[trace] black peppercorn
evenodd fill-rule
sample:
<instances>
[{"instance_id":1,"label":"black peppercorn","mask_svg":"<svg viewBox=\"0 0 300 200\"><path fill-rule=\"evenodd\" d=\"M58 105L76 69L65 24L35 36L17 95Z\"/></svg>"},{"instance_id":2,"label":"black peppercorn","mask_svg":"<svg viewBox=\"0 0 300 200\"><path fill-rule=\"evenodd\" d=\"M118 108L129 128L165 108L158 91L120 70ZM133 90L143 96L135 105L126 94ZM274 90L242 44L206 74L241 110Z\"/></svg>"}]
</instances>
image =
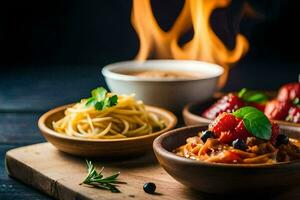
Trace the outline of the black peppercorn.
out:
<instances>
[{"instance_id":1,"label":"black peppercorn","mask_svg":"<svg viewBox=\"0 0 300 200\"><path fill-rule=\"evenodd\" d=\"M287 135L283 134L279 134L276 139L275 146L277 146L277 147L283 144L286 145L289 143L289 139Z\"/></svg>"},{"instance_id":2,"label":"black peppercorn","mask_svg":"<svg viewBox=\"0 0 300 200\"><path fill-rule=\"evenodd\" d=\"M232 142L232 146L236 149L243 150L244 152L247 148L247 146L244 141L240 139L237 139Z\"/></svg>"},{"instance_id":3,"label":"black peppercorn","mask_svg":"<svg viewBox=\"0 0 300 200\"><path fill-rule=\"evenodd\" d=\"M205 143L208 138L213 138L214 137L214 133L211 131L207 130L203 132L201 136L201 140Z\"/></svg>"},{"instance_id":4,"label":"black peppercorn","mask_svg":"<svg viewBox=\"0 0 300 200\"><path fill-rule=\"evenodd\" d=\"M154 194L154 193L156 189L156 185L154 183L150 182L149 183L145 183L143 187L143 188L145 192L150 194Z\"/></svg>"}]
</instances>

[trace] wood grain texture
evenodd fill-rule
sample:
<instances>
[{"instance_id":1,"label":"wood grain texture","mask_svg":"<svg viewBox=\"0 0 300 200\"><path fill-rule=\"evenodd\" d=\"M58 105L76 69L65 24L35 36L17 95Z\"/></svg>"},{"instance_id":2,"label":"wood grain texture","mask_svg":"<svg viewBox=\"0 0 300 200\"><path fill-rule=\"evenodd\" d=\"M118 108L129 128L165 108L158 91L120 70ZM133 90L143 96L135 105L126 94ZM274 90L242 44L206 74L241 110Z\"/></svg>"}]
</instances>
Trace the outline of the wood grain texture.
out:
<instances>
[{"instance_id":1,"label":"wood grain texture","mask_svg":"<svg viewBox=\"0 0 300 200\"><path fill-rule=\"evenodd\" d=\"M100 66L53 66L24 66L19 68L11 67L11 69L7 69L4 74L0 73L0 111L14 111L12 112L18 111L22 112L27 111L45 111L54 107L77 101L86 96L90 96L90 91L94 88L100 86L105 86L104 78L100 74L101 67L105 65L100 63Z\"/></svg>"},{"instance_id":2,"label":"wood grain texture","mask_svg":"<svg viewBox=\"0 0 300 200\"><path fill-rule=\"evenodd\" d=\"M18 146L16 145L7 145L1 144L0 147L0 195L0 199L7 200L9 199L20 200L28 199L33 200L40 200L44 199L46 200L50 199L49 197L44 194L33 188L29 187L21 182L9 177L5 169L5 153L10 149L15 148Z\"/></svg>"},{"instance_id":3,"label":"wood grain texture","mask_svg":"<svg viewBox=\"0 0 300 200\"><path fill-rule=\"evenodd\" d=\"M105 55L96 66L88 65L67 66L65 65L38 65L32 66L28 65L12 66L2 66L0 76L0 199L8 199L19 200L28 199L33 200L50 199L49 197L30 187L14 179L8 177L4 167L5 153L10 149L16 148L21 146L44 141L42 137L38 132L36 120L41 113L51 108L75 101L84 96L89 95L89 91L93 88L104 84L104 80L100 74L100 68L109 63L117 61L115 57L108 57ZM297 81L297 75L299 72L299 63L284 63L285 68L290 69L282 73L282 63L276 63L271 60L265 61L266 60L251 62L245 60L240 63L238 67L233 68L230 74L231 77L223 91L234 91L244 87L254 89L262 89L275 90L288 81ZM276 78L271 81L266 81L266 74L269 74L269 69L266 65L272 65L272 73ZM224 197L209 196L205 199L224 199ZM257 74L257 69L263 70ZM253 69L252 65L258 66ZM183 121L179 121L181 125ZM255 81L252 80L255 76Z\"/></svg>"},{"instance_id":4,"label":"wood grain texture","mask_svg":"<svg viewBox=\"0 0 300 200\"><path fill-rule=\"evenodd\" d=\"M120 180L128 182L119 186L121 193L112 193L109 191L92 188L78 184L86 177L86 166L83 158L74 157L60 152L48 143L39 143L41 144L32 145L11 150L6 153L6 165L8 173L13 177L43 192L56 199L68 200L73 199L89 200L92 199L110 199L114 200L125 199L164 199L168 200L187 199L224 199L224 195L214 195L197 192L186 187L177 182L162 169L158 164L153 154L148 154L143 156L125 160L116 160L112 161L104 160L93 160L98 169L103 166L105 167L104 174L106 176L114 172L121 171ZM255 191L249 191L249 196L242 199L250 199L254 198L250 194L254 194L261 198L270 199L299 199L300 195L298 187L289 190L285 189L274 195L274 193L255 194ZM145 193L142 188L145 182L154 182L157 186L157 194L153 195ZM226 196L232 199L240 199L240 196Z\"/></svg>"},{"instance_id":5,"label":"wood grain texture","mask_svg":"<svg viewBox=\"0 0 300 200\"><path fill-rule=\"evenodd\" d=\"M105 166L104 175L108 175L114 172L121 171L120 180L128 183L120 185L121 194L112 193L109 191L101 190L79 185L80 182L85 178L86 170L84 159L73 157L58 151L50 143L42 143L8 151L6 155L6 161L7 169L10 175L40 190L57 199L129 199L180 199L200 199L201 195L183 186L168 175L157 163L153 154L149 154L129 160L119 160L111 161L99 160L95 161L95 165L99 168ZM142 188L145 182L154 182L157 186L157 190L158 194L152 195L145 193Z\"/></svg>"},{"instance_id":6,"label":"wood grain texture","mask_svg":"<svg viewBox=\"0 0 300 200\"><path fill-rule=\"evenodd\" d=\"M37 121L41 113L0 113L0 144L31 144L33 143L45 141L41 134L39 134L39 131L37 125Z\"/></svg>"},{"instance_id":7,"label":"wood grain texture","mask_svg":"<svg viewBox=\"0 0 300 200\"><path fill-rule=\"evenodd\" d=\"M39 134L36 122L40 113L31 113L26 112L16 113L0 113L0 199L8 199L19 200L27 199L34 200L51 199L34 188L31 188L24 184L16 180L9 177L5 169L5 154L8 150L22 146L34 143L45 141L43 137Z\"/></svg>"}]
</instances>

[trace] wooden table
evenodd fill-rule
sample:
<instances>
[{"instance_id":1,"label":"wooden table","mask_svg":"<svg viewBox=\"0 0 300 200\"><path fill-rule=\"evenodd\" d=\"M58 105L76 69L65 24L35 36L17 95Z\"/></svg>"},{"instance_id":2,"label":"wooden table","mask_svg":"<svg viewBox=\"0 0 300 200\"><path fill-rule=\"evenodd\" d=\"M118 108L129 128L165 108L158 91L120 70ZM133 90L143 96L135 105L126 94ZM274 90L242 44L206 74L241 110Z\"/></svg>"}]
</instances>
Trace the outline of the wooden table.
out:
<instances>
[{"instance_id":1,"label":"wooden table","mask_svg":"<svg viewBox=\"0 0 300 200\"><path fill-rule=\"evenodd\" d=\"M101 70L99 66L71 67L65 66L47 67L37 66L33 67L27 66L23 68L14 68L12 67L0 72L0 199L28 199L32 200L39 199L51 199L48 196L7 176L5 169L4 159L6 151L13 148L45 141L39 133L37 126L37 120L41 114L50 108L75 101L84 96L89 96L89 91L94 88L100 85L104 85L104 81L101 75Z\"/></svg>"},{"instance_id":2,"label":"wooden table","mask_svg":"<svg viewBox=\"0 0 300 200\"><path fill-rule=\"evenodd\" d=\"M49 67L42 66L6 67L4 72L1 68L0 77L0 199L28 199L32 200L39 199L50 199L49 197L19 182L8 177L5 170L4 157L7 150L26 145L45 141L39 133L36 122L39 116L44 112L50 108L68 103L73 102L85 96L89 96L89 91L95 87L101 85L105 85L101 73L99 66L103 66L105 62L96 66L54 66ZM233 71L232 77L239 77L229 81L227 90L236 90L242 87L262 88L259 82L264 80L266 89L274 89L286 80L297 80L291 76L297 74L298 68L292 68L289 72L285 73L283 79L276 79L276 81L266 81L265 76L266 72L258 75L255 70L245 64L241 64L237 71ZM280 74L280 69L274 68L274 73ZM252 75L255 75L257 81L251 80ZM264 62L259 65L264 65ZM243 84L241 80L243 77Z\"/></svg>"}]
</instances>

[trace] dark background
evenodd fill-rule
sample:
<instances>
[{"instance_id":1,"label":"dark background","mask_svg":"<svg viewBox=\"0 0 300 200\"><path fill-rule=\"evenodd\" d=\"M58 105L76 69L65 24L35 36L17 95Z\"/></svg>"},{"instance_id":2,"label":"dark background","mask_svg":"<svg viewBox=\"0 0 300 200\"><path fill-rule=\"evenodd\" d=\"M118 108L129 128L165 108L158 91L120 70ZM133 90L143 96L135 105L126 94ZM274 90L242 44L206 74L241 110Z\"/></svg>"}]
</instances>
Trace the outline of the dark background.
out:
<instances>
[{"instance_id":1,"label":"dark background","mask_svg":"<svg viewBox=\"0 0 300 200\"><path fill-rule=\"evenodd\" d=\"M43 1L35 0L22 1L18 0L1 1L0 8L0 109L8 110L31 109L44 110L63 103L72 102L89 93L90 89L99 85L105 85L100 70L106 64L118 61L133 59L138 52L139 44L137 36L130 23L131 0L113 0L109 1L91 0L84 1L78 0L47 0ZM275 90L283 84L288 82L297 81L300 70L298 57L300 40L299 33L300 5L299 1L289 0L233 0L229 8L216 10L211 17L212 26L228 46L232 48L234 35L240 30L250 41L250 52L231 70L229 80L223 91L238 90L243 87L267 90ZM184 1L172 0L152 0L154 13L162 27L167 30L172 24L182 6ZM248 2L257 13L256 17L244 17L238 27L236 16L244 2Z\"/></svg>"},{"instance_id":2,"label":"dark background","mask_svg":"<svg viewBox=\"0 0 300 200\"><path fill-rule=\"evenodd\" d=\"M138 41L135 33L130 23L131 1L127 0L102 1L96 0L81 1L77 0L50 0L42 1L34 0L24 1L13 0L2 2L0 8L0 30L1 58L0 63L4 65L27 64L40 64L44 65L51 64L84 65L88 64L95 65L102 64L105 59L107 63L119 60L125 60L133 58L136 54L138 49ZM251 43L251 49L250 56L254 59L270 58L275 59L281 57L287 60L296 60L298 53L291 49L291 44L299 44L297 25L299 18L299 1L261 0L249 0L248 2L263 18L259 17L243 20L241 24L241 32L247 35ZM169 28L181 7L184 1L170 0L153 0L153 9L157 18L164 29ZM233 0L229 15L233 15L239 9L235 9L243 0ZM220 17L216 23L223 23Z\"/></svg>"},{"instance_id":3,"label":"dark background","mask_svg":"<svg viewBox=\"0 0 300 200\"><path fill-rule=\"evenodd\" d=\"M137 37L130 23L131 1L126 0L10 0L2 0L0 4L0 199L50 199L44 195L8 177L4 165L5 152L10 149L31 144L45 141L40 134L36 124L40 115L50 108L72 102L89 95L89 91L94 87L105 84L100 71L103 66L113 62L133 59L137 53L139 45ZM231 70L229 80L223 91L238 90L243 87L267 90L275 90L281 85L288 82L297 81L300 70L299 54L300 34L299 28L300 10L300 1L292 0L248 0L253 8L260 13L256 18L245 17L241 22L240 30L250 40L250 52ZM234 35L238 30L235 17L239 10L243 0L233 0L229 9L214 11L211 21L214 28L228 46L232 48ZM168 29L171 25L184 1L174 0L152 0L155 14L164 29Z\"/></svg>"},{"instance_id":4,"label":"dark background","mask_svg":"<svg viewBox=\"0 0 300 200\"><path fill-rule=\"evenodd\" d=\"M44 1L34 0L22 1L18 0L2 1L0 8L0 37L1 65L33 64L42 65L56 64L71 65L100 65L104 62L108 63L120 60L126 60L134 58L138 49L138 40L130 22L131 0L114 0L110 1L92 0L83 1L77 0L48 0ZM239 0L233 0L228 12L229 17L233 17L242 2L248 2L258 14L257 17L246 17L241 23L241 31L250 40L251 50L247 57L252 60L265 59L287 61L297 61L298 51L293 50L293 46L299 45L299 1L290 0L251 0L247 1ZM165 30L169 28L174 20L184 1L172 0L152 0L155 14L159 22ZM213 26L223 23L224 19L215 17L216 10L212 17ZM230 29L231 23L227 28Z\"/></svg>"}]
</instances>

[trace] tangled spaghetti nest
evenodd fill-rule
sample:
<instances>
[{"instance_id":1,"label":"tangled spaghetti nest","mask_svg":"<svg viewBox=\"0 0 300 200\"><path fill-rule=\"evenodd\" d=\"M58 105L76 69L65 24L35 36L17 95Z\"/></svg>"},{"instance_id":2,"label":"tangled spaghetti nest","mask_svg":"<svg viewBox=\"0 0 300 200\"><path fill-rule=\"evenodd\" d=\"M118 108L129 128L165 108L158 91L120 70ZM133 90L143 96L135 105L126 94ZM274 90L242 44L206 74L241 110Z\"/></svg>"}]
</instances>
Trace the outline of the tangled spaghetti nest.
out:
<instances>
[{"instance_id":1,"label":"tangled spaghetti nest","mask_svg":"<svg viewBox=\"0 0 300 200\"><path fill-rule=\"evenodd\" d=\"M165 122L156 115L146 110L145 106L142 101L136 101L133 95L118 95L118 103L114 106L106 108L102 110L98 110L93 106L86 106L87 99L84 99L80 102L65 110L65 116L61 119L53 123L53 129L62 134L83 138L102 139L109 139L122 138L146 135L162 129L165 127ZM108 92L108 96L112 96L112 94Z\"/></svg>"}]
</instances>

